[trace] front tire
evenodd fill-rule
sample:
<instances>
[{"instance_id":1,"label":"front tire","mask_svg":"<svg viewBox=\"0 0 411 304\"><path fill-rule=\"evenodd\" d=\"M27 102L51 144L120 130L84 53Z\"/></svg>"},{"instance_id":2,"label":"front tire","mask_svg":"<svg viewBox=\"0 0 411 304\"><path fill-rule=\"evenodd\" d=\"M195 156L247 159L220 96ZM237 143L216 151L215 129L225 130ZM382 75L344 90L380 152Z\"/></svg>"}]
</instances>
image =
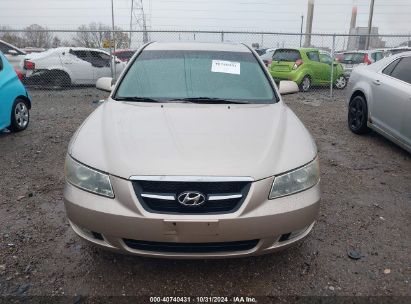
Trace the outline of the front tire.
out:
<instances>
[{"instance_id":1,"label":"front tire","mask_svg":"<svg viewBox=\"0 0 411 304\"><path fill-rule=\"evenodd\" d=\"M347 85L347 80L345 76L342 75L338 77L335 82L335 86L336 88L341 90L345 88Z\"/></svg>"},{"instance_id":2,"label":"front tire","mask_svg":"<svg viewBox=\"0 0 411 304\"><path fill-rule=\"evenodd\" d=\"M10 131L15 132L19 132L25 130L28 126L30 118L29 107L27 101L19 98L14 101L12 108L11 117L11 124L9 128Z\"/></svg>"},{"instance_id":3,"label":"front tire","mask_svg":"<svg viewBox=\"0 0 411 304\"><path fill-rule=\"evenodd\" d=\"M300 91L304 92L308 92L310 90L311 86L311 78L307 75L305 76L304 76L299 86L300 90Z\"/></svg>"},{"instance_id":4,"label":"front tire","mask_svg":"<svg viewBox=\"0 0 411 304\"><path fill-rule=\"evenodd\" d=\"M363 96L358 95L353 98L352 99L349 104L348 111L348 124L349 128L353 133L358 134L364 134L370 131L367 125L368 117L368 109L366 101Z\"/></svg>"}]
</instances>

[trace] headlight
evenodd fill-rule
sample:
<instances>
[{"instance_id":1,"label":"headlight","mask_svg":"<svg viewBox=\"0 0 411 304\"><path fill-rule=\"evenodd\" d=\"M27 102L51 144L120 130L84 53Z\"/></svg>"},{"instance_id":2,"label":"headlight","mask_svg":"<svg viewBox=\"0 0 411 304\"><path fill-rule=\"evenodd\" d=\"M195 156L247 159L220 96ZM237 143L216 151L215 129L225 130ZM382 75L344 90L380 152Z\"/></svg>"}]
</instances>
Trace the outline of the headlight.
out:
<instances>
[{"instance_id":1,"label":"headlight","mask_svg":"<svg viewBox=\"0 0 411 304\"><path fill-rule=\"evenodd\" d=\"M275 177L271 190L269 197L269 199L272 199L293 194L307 189L312 187L318 183L320 178L318 156L313 161L302 167L284 174Z\"/></svg>"},{"instance_id":2,"label":"headlight","mask_svg":"<svg viewBox=\"0 0 411 304\"><path fill-rule=\"evenodd\" d=\"M102 173L90 168L83 165L74 160L69 156L67 155L65 165L65 173L67 181L71 184L77 187L85 190L94 193L112 198L114 197L114 194L109 177L107 174Z\"/></svg>"}]
</instances>

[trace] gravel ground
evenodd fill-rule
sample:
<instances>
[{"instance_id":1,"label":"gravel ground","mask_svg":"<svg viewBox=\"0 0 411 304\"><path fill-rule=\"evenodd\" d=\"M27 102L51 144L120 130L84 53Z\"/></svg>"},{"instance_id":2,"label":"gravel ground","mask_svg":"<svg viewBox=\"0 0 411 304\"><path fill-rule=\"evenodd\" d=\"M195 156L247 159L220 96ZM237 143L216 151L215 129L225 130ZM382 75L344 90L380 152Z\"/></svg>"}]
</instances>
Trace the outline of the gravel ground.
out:
<instances>
[{"instance_id":1,"label":"gravel ground","mask_svg":"<svg viewBox=\"0 0 411 304\"><path fill-rule=\"evenodd\" d=\"M342 93L336 97L335 102L328 102L328 92L286 95L286 101L313 134L318 145L322 168L322 203L318 222L310 236L296 247L274 254L243 259L182 261L152 259L119 255L98 250L81 241L70 228L64 210L62 195L64 181L63 164L68 142L74 131L96 106L92 102L106 95L91 88L52 92L48 91L32 90L34 105L29 129L19 134L0 133L0 295L199 295L278 295L411 295L410 225L411 187L411 156L376 133L357 137L346 128L346 109ZM362 257L358 260L350 259L346 253L355 249Z\"/></svg>"}]
</instances>

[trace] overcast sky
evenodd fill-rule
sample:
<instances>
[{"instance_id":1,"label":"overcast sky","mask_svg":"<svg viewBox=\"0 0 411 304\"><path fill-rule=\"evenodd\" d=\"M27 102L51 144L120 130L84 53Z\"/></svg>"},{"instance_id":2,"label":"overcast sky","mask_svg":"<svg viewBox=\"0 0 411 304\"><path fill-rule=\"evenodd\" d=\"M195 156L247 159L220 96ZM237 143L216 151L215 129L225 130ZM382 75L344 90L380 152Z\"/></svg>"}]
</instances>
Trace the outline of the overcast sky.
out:
<instances>
[{"instance_id":1,"label":"overcast sky","mask_svg":"<svg viewBox=\"0 0 411 304\"><path fill-rule=\"evenodd\" d=\"M306 14L308 0L143 0L149 23L152 29L183 29L206 30L236 30L290 32L299 32L300 28L301 14ZM30 24L35 23L55 29L76 29L79 25L94 22L111 23L111 0L0 0L0 25L7 25L19 29ZM313 27L313 32L324 33L347 33L351 16L351 10L354 3L358 6L357 26L366 26L368 17L369 5L370 0L316 0ZM411 34L411 0L375 0L375 7L373 25L379 27L379 32L387 34L396 33ZM116 24L125 29L129 28L131 0L114 0Z\"/></svg>"}]
</instances>

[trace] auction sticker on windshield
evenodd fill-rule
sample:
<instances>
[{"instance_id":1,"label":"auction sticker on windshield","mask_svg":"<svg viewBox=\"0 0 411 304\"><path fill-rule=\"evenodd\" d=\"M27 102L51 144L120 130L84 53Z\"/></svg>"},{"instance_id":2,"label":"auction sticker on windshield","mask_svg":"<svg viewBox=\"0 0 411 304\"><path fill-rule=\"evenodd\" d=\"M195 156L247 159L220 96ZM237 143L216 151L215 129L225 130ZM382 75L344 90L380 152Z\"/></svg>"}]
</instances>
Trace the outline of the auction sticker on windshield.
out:
<instances>
[{"instance_id":1,"label":"auction sticker on windshield","mask_svg":"<svg viewBox=\"0 0 411 304\"><path fill-rule=\"evenodd\" d=\"M211 71L213 72L224 73L235 74L240 75L240 64L239 62L235 62L218 60L212 60L212 66Z\"/></svg>"}]
</instances>

